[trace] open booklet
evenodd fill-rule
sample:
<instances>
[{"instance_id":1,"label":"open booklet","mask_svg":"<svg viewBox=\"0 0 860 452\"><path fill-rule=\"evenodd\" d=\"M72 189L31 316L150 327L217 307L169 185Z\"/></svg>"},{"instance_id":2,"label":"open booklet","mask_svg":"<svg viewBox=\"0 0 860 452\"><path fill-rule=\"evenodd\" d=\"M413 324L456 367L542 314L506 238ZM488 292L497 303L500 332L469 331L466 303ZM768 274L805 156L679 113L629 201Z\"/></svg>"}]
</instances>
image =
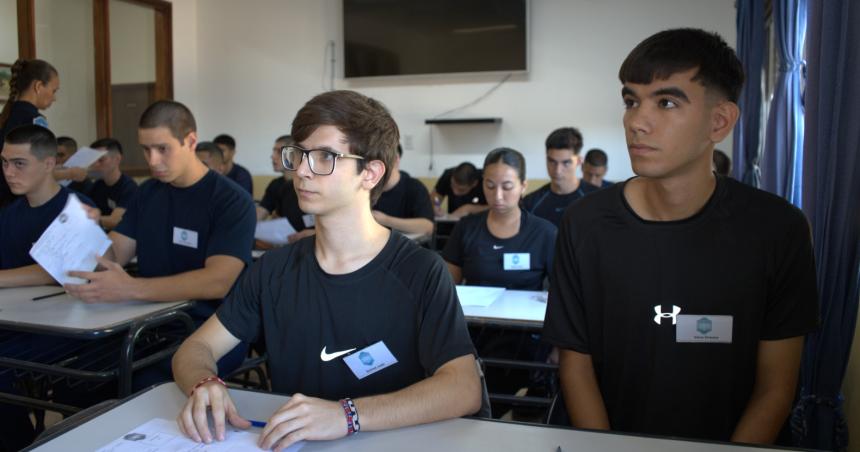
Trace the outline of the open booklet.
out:
<instances>
[{"instance_id":1,"label":"open booklet","mask_svg":"<svg viewBox=\"0 0 860 452\"><path fill-rule=\"evenodd\" d=\"M250 430L246 431L235 429L228 424L224 441L214 441L209 444L197 443L183 435L174 421L159 418L155 418L134 429L100 449L96 452L153 452L158 451L181 452L192 451L196 452L261 451L257 444L259 436L259 430ZM292 452L299 451L305 443L300 442L285 450Z\"/></svg>"}]
</instances>

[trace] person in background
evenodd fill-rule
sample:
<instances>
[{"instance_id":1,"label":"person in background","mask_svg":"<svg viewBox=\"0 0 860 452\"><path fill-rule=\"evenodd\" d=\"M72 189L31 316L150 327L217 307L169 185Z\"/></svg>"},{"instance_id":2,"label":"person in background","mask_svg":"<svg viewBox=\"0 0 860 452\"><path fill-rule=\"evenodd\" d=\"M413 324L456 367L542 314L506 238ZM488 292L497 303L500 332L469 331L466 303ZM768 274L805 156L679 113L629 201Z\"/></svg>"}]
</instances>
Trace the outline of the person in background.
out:
<instances>
[{"instance_id":1,"label":"person in background","mask_svg":"<svg viewBox=\"0 0 860 452\"><path fill-rule=\"evenodd\" d=\"M731 177L731 168L732 170L731 160L727 154L721 150L715 148L713 158L713 168L716 173L721 176L726 177Z\"/></svg>"},{"instance_id":2,"label":"person in background","mask_svg":"<svg viewBox=\"0 0 860 452\"><path fill-rule=\"evenodd\" d=\"M583 180L592 185L599 188L605 188L612 185L612 183L604 179L608 169L608 156L602 149L594 148L587 151L582 167Z\"/></svg>"},{"instance_id":3,"label":"person in background","mask_svg":"<svg viewBox=\"0 0 860 452\"><path fill-rule=\"evenodd\" d=\"M210 169L221 175L226 175L226 161L222 148L213 142L199 142L195 149L195 153L201 162Z\"/></svg>"},{"instance_id":4,"label":"person in background","mask_svg":"<svg viewBox=\"0 0 860 452\"><path fill-rule=\"evenodd\" d=\"M11 67L11 77L9 81L9 96L0 113L0 149L2 149L4 137L13 129L22 125L39 125L48 129L48 123L44 115L39 111L48 109L56 99L56 94L60 86L60 79L57 70L48 62L36 59L31 60L19 59ZM3 175L0 173L0 208L12 202L17 196L12 193Z\"/></svg>"},{"instance_id":5,"label":"person in background","mask_svg":"<svg viewBox=\"0 0 860 452\"><path fill-rule=\"evenodd\" d=\"M245 168L234 161L236 150L236 140L231 136L226 134L222 134L215 137L212 141L221 148L224 156L225 167L224 168L224 174L253 196L253 180L249 171Z\"/></svg>"},{"instance_id":6,"label":"person in background","mask_svg":"<svg viewBox=\"0 0 860 452\"><path fill-rule=\"evenodd\" d=\"M443 200L447 197L447 217L458 219L470 214L482 212L488 209L482 186L482 172L469 162L463 162L456 167L446 169L437 181L431 196L436 216L446 216L441 207Z\"/></svg>"},{"instance_id":7,"label":"person in background","mask_svg":"<svg viewBox=\"0 0 860 452\"><path fill-rule=\"evenodd\" d=\"M420 234L427 237L433 234L434 222L434 213L428 192L424 184L400 169L400 161L402 157L402 147L398 144L396 157L392 163L388 180L379 198L373 208L373 215L377 222L386 227L405 233Z\"/></svg>"},{"instance_id":8,"label":"person in background","mask_svg":"<svg viewBox=\"0 0 860 452\"><path fill-rule=\"evenodd\" d=\"M573 202L594 191L599 188L577 178L577 169L581 162L579 154L583 143L582 135L576 128L570 127L558 128L550 133L545 143L547 172L551 179L550 183L545 185L524 198L522 206L525 210L549 221L557 227L566 208Z\"/></svg>"},{"instance_id":9,"label":"person in background","mask_svg":"<svg viewBox=\"0 0 860 452\"><path fill-rule=\"evenodd\" d=\"M54 170L54 176L57 181L68 181L66 186L70 189L78 193L86 194L90 192L93 186L93 182L89 177L87 168L77 167L66 167L65 162L78 151L78 144L74 138L67 136L61 136L57 138L58 145L57 166Z\"/></svg>"},{"instance_id":10,"label":"person in background","mask_svg":"<svg viewBox=\"0 0 860 452\"><path fill-rule=\"evenodd\" d=\"M285 170L282 159L284 147L295 144L290 135L283 135L276 139L270 155L273 171L281 173L281 177L274 178L266 188L264 195L256 209L258 221L276 218L286 218L296 231L287 237L288 243L293 243L298 240L314 233L314 216L301 211L292 178L295 172ZM256 247L262 249L269 249L273 245L257 240Z\"/></svg>"},{"instance_id":11,"label":"person in background","mask_svg":"<svg viewBox=\"0 0 860 452\"><path fill-rule=\"evenodd\" d=\"M104 138L91 143L90 148L107 151L108 152L90 166L89 174L95 181L88 194L92 199L101 212L99 223L105 230L110 230L116 227L122 219L124 213L137 193L138 185L132 178L123 173L120 168L123 156L123 151L120 142L112 138Z\"/></svg>"}]
</instances>

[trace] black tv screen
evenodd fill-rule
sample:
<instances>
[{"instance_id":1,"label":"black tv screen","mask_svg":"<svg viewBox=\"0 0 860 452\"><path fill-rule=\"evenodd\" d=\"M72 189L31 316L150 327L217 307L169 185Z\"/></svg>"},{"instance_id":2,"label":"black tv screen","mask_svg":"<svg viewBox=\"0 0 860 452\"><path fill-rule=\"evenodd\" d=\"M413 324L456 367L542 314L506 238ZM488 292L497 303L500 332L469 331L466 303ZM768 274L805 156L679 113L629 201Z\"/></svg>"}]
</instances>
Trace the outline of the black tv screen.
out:
<instances>
[{"instance_id":1,"label":"black tv screen","mask_svg":"<svg viewBox=\"0 0 860 452\"><path fill-rule=\"evenodd\" d=\"M344 73L347 78L360 77L498 71L527 71L527 0L343 0L344 43L345 53Z\"/></svg>"}]
</instances>

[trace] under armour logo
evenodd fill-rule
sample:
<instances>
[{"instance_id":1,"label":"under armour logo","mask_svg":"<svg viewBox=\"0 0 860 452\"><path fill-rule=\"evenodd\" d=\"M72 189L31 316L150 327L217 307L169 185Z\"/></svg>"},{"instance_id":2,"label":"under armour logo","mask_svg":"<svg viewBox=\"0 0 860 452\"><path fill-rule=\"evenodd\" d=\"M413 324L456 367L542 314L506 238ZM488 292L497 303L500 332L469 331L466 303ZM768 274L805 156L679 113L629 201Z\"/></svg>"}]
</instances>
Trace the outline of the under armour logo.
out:
<instances>
[{"instance_id":1,"label":"under armour logo","mask_svg":"<svg viewBox=\"0 0 860 452\"><path fill-rule=\"evenodd\" d=\"M654 306L654 310L656 314L653 321L659 325L663 324L662 323L662 318L672 318L672 324L675 325L677 320L677 315L681 312L681 308L675 305L672 306L672 312L661 312L661 305Z\"/></svg>"}]
</instances>

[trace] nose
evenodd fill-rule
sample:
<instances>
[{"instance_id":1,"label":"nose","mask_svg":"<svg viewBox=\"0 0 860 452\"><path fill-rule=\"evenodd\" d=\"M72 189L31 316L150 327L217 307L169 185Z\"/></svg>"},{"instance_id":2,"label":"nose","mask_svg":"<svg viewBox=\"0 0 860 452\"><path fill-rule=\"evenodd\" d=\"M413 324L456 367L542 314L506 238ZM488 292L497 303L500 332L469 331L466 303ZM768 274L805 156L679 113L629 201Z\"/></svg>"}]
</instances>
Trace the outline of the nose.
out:
<instances>
[{"instance_id":1,"label":"nose","mask_svg":"<svg viewBox=\"0 0 860 452\"><path fill-rule=\"evenodd\" d=\"M626 131L633 134L646 134L651 131L651 127L652 121L650 113L646 108L641 106L639 107L631 108L626 111L624 115L624 123Z\"/></svg>"},{"instance_id":2,"label":"nose","mask_svg":"<svg viewBox=\"0 0 860 452\"><path fill-rule=\"evenodd\" d=\"M301 157L300 163L296 169L296 174L300 177L306 178L310 178L313 174L310 168L309 156L304 153Z\"/></svg>"}]
</instances>

